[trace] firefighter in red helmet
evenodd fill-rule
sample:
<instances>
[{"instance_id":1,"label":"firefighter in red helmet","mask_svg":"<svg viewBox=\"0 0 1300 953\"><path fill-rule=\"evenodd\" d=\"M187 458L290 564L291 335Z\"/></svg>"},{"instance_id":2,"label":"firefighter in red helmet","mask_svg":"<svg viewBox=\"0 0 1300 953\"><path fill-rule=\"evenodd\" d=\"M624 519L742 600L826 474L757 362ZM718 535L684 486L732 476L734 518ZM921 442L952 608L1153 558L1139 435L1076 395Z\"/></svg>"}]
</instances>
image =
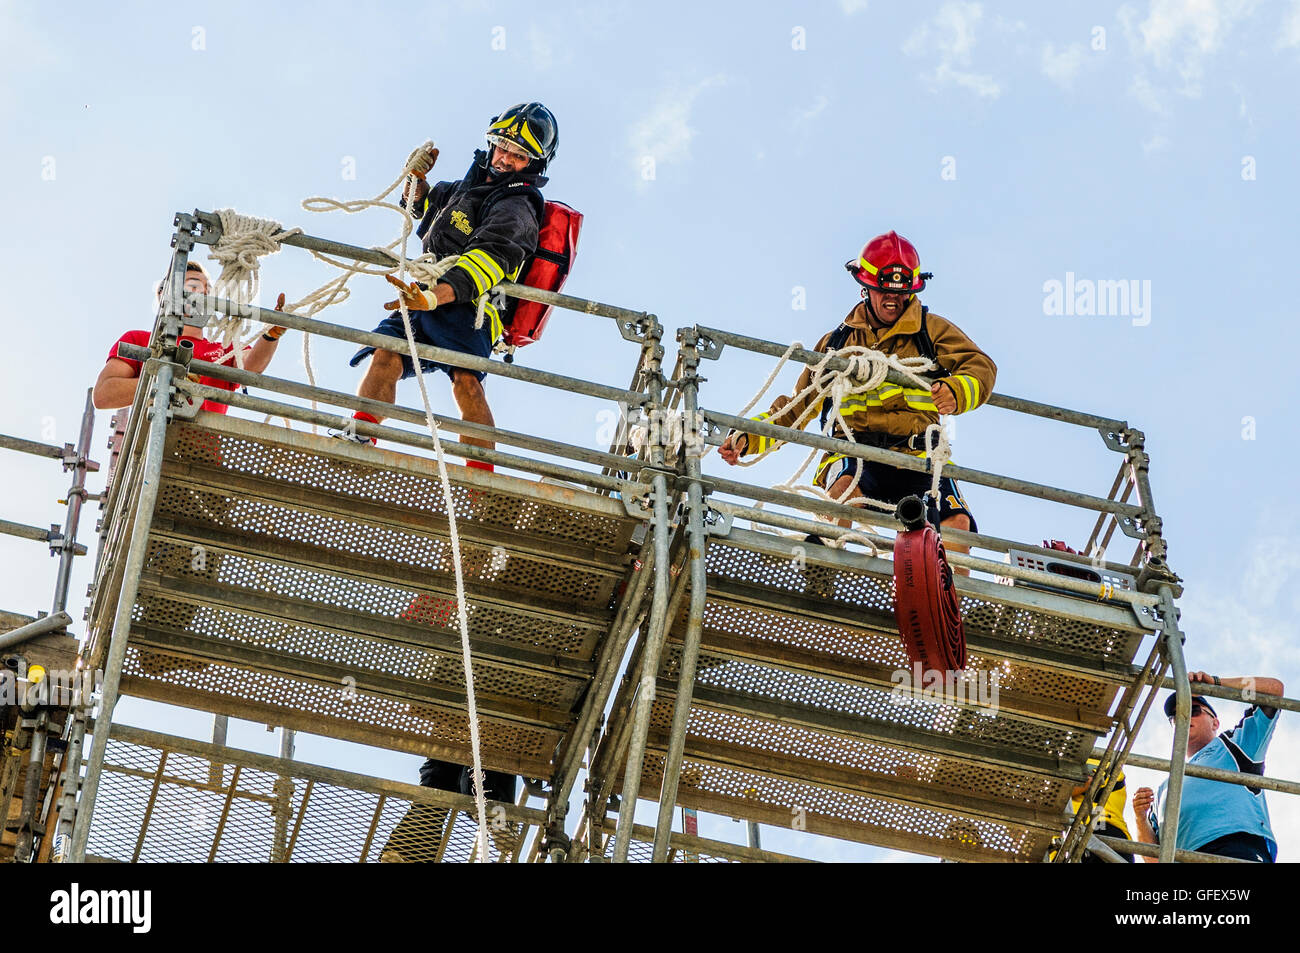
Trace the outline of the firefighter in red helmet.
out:
<instances>
[{"instance_id":1,"label":"firefighter in red helmet","mask_svg":"<svg viewBox=\"0 0 1300 953\"><path fill-rule=\"evenodd\" d=\"M825 353L857 345L899 357L926 357L937 366L928 376L938 377L928 389L884 383L870 391L845 395L835 415L829 398L817 403L812 392L797 400L780 395L768 411L753 419L800 430L820 414L823 429L832 421L832 436L845 438L841 415L857 443L925 457L925 430L943 415L969 412L984 403L993 391L997 366L956 325L921 305L918 295L932 274L921 271L920 258L913 244L892 230L868 241L857 258L844 266L861 287L861 299L838 327L822 337L815 349ZM814 481L834 497L851 504L863 497L894 503L908 495L923 496L930 486L928 474L828 452L821 461ZM955 481L945 476L941 481L935 519L945 527L974 531L976 525ZM720 457L734 465L740 456L761 452L771 446L771 438L733 431L720 449ZM794 389L798 396L812 383L811 367L804 369ZM966 548L946 543L948 549L963 552Z\"/></svg>"}]
</instances>

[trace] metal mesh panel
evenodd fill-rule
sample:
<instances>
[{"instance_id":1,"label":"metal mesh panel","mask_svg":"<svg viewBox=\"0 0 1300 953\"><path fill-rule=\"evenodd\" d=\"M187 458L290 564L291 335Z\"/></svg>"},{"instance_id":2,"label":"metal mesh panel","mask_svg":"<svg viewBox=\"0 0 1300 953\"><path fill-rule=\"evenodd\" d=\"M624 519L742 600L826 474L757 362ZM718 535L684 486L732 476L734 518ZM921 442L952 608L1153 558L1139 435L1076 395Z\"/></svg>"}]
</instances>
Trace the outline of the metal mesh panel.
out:
<instances>
[{"instance_id":1,"label":"metal mesh panel","mask_svg":"<svg viewBox=\"0 0 1300 953\"><path fill-rule=\"evenodd\" d=\"M773 601L779 604L779 593L793 593L825 603L868 609L892 615L892 577L861 571L810 565L802 570L797 561L756 552L715 540L705 553L708 572L715 577L761 586L774 591ZM1029 644L1041 644L1087 657L1129 661L1141 636L1135 632L1115 630L1098 624L1068 619L964 595L961 601L962 615L968 630L986 631L997 638Z\"/></svg>"},{"instance_id":2,"label":"metal mesh panel","mask_svg":"<svg viewBox=\"0 0 1300 953\"><path fill-rule=\"evenodd\" d=\"M1013 750L1069 758L1081 753L1085 742L1090 746L1094 736L1057 725L1025 719L988 709L946 704L929 704L912 698L908 704L900 704L889 690L770 668L702 651L696 684L853 716L872 722L902 726ZM672 645L664 655L660 675L676 680L682 646Z\"/></svg>"},{"instance_id":3,"label":"metal mesh panel","mask_svg":"<svg viewBox=\"0 0 1300 953\"><path fill-rule=\"evenodd\" d=\"M727 858L719 857L707 853L689 852L675 846L670 846L668 857L669 863L702 863L727 864L737 862ZM627 860L630 863L653 863L653 843L640 840L633 836L629 841ZM604 857L612 860L615 840L612 828L605 839Z\"/></svg>"},{"instance_id":4,"label":"metal mesh panel","mask_svg":"<svg viewBox=\"0 0 1300 953\"><path fill-rule=\"evenodd\" d=\"M897 782L930 787L938 791L1056 809L1062 805L1071 782L1058 778L1027 774L929 752L920 752L885 743L844 738L773 721L693 707L687 727L687 751L699 755L700 743L727 745L737 758L744 758L746 750L765 756L778 755L788 760L786 773L800 774L799 760L811 765L830 765L852 770L858 775L857 787L880 789ZM672 702L658 699L652 710L652 727L665 732L671 722Z\"/></svg>"},{"instance_id":5,"label":"metal mesh panel","mask_svg":"<svg viewBox=\"0 0 1300 953\"><path fill-rule=\"evenodd\" d=\"M409 615L412 620L447 625L453 624L452 608L434 597L400 585L268 562L242 555L228 554L221 556L214 569L214 553L206 553L199 569L190 548L151 538L146 567L150 571L223 586L237 595L241 591L282 594L306 604L299 610L310 618L312 604L351 612L377 620L392 621ZM581 658L600 630L590 622L542 617L475 600L472 596L466 601L471 635L539 647Z\"/></svg>"},{"instance_id":6,"label":"metal mesh panel","mask_svg":"<svg viewBox=\"0 0 1300 953\"><path fill-rule=\"evenodd\" d=\"M367 726L387 729L394 734L384 740L405 750L424 751L421 741L469 752L468 720L463 709L409 704L359 692L347 685L327 686L265 673L194 661L164 653L143 653L135 646L129 647L123 670L123 692L132 695L188 705L211 711L227 711L249 702L270 718L278 710L282 723L295 724L308 719L316 733L346 737L356 734L340 730ZM514 771L520 760L547 777L550 755L559 740L560 732L480 716L480 732L486 764L494 769Z\"/></svg>"},{"instance_id":7,"label":"metal mesh panel","mask_svg":"<svg viewBox=\"0 0 1300 953\"><path fill-rule=\"evenodd\" d=\"M796 829L830 833L868 841L890 838L893 843L905 842L912 851L942 855L956 851L978 851L990 859L1015 860L1039 860L1052 834L1025 827L991 820L977 820L927 808L894 803L866 795L835 791L792 780L769 778L740 769L699 762L688 757L683 762L678 803L737 817L753 817L756 803L789 819L787 823ZM663 756L655 755L646 758L642 787L642 797L656 796L662 782ZM843 819L820 830L815 818Z\"/></svg>"},{"instance_id":8,"label":"metal mesh panel","mask_svg":"<svg viewBox=\"0 0 1300 953\"><path fill-rule=\"evenodd\" d=\"M404 509L446 516L443 488L431 463L429 475L419 475L376 466L372 468L306 451L240 436L214 433L194 425L182 425L169 429L169 457L317 489L332 496L392 504ZM456 517L621 552L630 531L629 522L567 506L546 504L479 487L469 487L453 483L451 492ZM449 468L454 478L457 467Z\"/></svg>"},{"instance_id":9,"label":"metal mesh panel","mask_svg":"<svg viewBox=\"0 0 1300 953\"><path fill-rule=\"evenodd\" d=\"M277 548L291 549L294 543L316 552L347 554L384 565L386 572L400 577L403 567L450 576L454 573L450 539L427 536L245 498L232 498L219 493L168 483L160 489L156 514L240 533L244 537L260 535L273 539ZM480 582L526 592L531 597L606 608L618 578L615 573L590 571L496 547L460 540L462 571L467 582Z\"/></svg>"},{"instance_id":10,"label":"metal mesh panel","mask_svg":"<svg viewBox=\"0 0 1300 953\"><path fill-rule=\"evenodd\" d=\"M330 661L354 669L385 673L464 691L464 667L460 654L442 653L340 634L306 625L169 600L159 595L142 593L135 610L135 622L187 632L214 641L274 650L290 666L293 659ZM584 684L580 679L551 677L516 671L477 657L475 661L476 690L481 694L515 698L554 708L570 708L581 694ZM149 641L148 633L136 633L136 641Z\"/></svg>"},{"instance_id":11,"label":"metal mesh panel","mask_svg":"<svg viewBox=\"0 0 1300 953\"><path fill-rule=\"evenodd\" d=\"M292 862L429 862L436 858L450 811L396 796L293 776L285 776L245 765L215 763L208 758L168 749L110 739L88 843L88 854L120 861L131 861L140 843L139 862L266 862L287 859ZM523 826L492 815L490 806L489 860L508 858L523 835ZM469 815L459 813L441 861L469 861L474 848L476 825Z\"/></svg>"},{"instance_id":12,"label":"metal mesh panel","mask_svg":"<svg viewBox=\"0 0 1300 953\"><path fill-rule=\"evenodd\" d=\"M900 669L910 669L910 663L897 635L808 618L781 611L776 605L770 609L758 609L712 599L706 604L704 619L706 644L711 633L742 638L753 643L756 655L768 651L777 656L781 648L790 647L825 655L837 660L857 660ZM1077 706L1084 711L1106 712L1117 690L1115 685L1043 669L1022 663L972 651L968 658L968 670L998 672L1001 689ZM687 606L683 607L673 631L680 638L685 636Z\"/></svg>"}]
</instances>

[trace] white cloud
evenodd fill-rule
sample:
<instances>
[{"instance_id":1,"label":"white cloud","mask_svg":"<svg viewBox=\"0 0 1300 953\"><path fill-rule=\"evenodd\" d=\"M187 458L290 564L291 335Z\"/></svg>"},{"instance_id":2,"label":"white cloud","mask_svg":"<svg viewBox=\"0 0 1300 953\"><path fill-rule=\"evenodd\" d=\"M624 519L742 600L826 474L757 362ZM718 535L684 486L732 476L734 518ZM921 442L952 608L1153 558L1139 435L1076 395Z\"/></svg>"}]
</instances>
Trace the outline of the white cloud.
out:
<instances>
[{"instance_id":1,"label":"white cloud","mask_svg":"<svg viewBox=\"0 0 1300 953\"><path fill-rule=\"evenodd\" d=\"M1149 0L1146 18L1137 23L1133 7L1121 7L1119 17L1130 40L1141 55L1148 56L1158 70L1176 72L1182 83L1179 93L1192 97L1199 97L1207 59L1222 47L1225 39L1237 23L1251 14L1256 0Z\"/></svg>"},{"instance_id":2,"label":"white cloud","mask_svg":"<svg viewBox=\"0 0 1300 953\"><path fill-rule=\"evenodd\" d=\"M1193 668L1205 668L1190 659L1198 649L1212 648L1212 659L1223 659L1223 668L1249 669L1248 674L1274 674L1286 666L1294 665L1297 628L1296 620L1300 613L1300 554L1294 551L1289 536L1269 535L1254 540L1244 558L1238 579L1225 581L1230 585L1209 592L1190 588L1180 603L1184 614L1182 627L1188 636L1189 665Z\"/></svg>"},{"instance_id":3,"label":"white cloud","mask_svg":"<svg viewBox=\"0 0 1300 953\"><path fill-rule=\"evenodd\" d=\"M1160 115L1167 115L1169 110L1162 97L1163 91L1152 85L1144 72L1136 75L1130 88L1130 92L1140 104L1149 110Z\"/></svg>"},{"instance_id":4,"label":"white cloud","mask_svg":"<svg viewBox=\"0 0 1300 953\"><path fill-rule=\"evenodd\" d=\"M1282 24L1279 30L1277 44L1278 48L1300 47L1300 0L1292 0L1291 8L1284 16Z\"/></svg>"},{"instance_id":5,"label":"white cloud","mask_svg":"<svg viewBox=\"0 0 1300 953\"><path fill-rule=\"evenodd\" d=\"M926 78L935 86L953 85L967 89L982 97L995 98L1001 93L1001 85L990 75L968 71L972 51L976 42L975 29L983 14L982 4L966 0L948 0L933 18L920 26L904 44L903 51L911 56L934 51L939 52L939 63Z\"/></svg>"},{"instance_id":6,"label":"white cloud","mask_svg":"<svg viewBox=\"0 0 1300 953\"><path fill-rule=\"evenodd\" d=\"M1043 74L1062 87L1070 88L1087 55L1084 45L1080 43L1071 44L1058 52L1053 44L1047 43L1043 48L1041 59L1041 67Z\"/></svg>"},{"instance_id":7,"label":"white cloud","mask_svg":"<svg viewBox=\"0 0 1300 953\"><path fill-rule=\"evenodd\" d=\"M674 87L664 91L649 114L636 122L629 131L628 143L632 159L639 164L645 157L653 158L655 165L685 161L690 158L690 146L696 132L689 121L696 100L706 89L726 83L725 76L715 75L686 88Z\"/></svg>"},{"instance_id":8,"label":"white cloud","mask_svg":"<svg viewBox=\"0 0 1300 953\"><path fill-rule=\"evenodd\" d=\"M1148 156L1164 149L1168 146L1168 140L1164 135L1156 134L1142 142L1142 148L1143 153Z\"/></svg>"},{"instance_id":9,"label":"white cloud","mask_svg":"<svg viewBox=\"0 0 1300 953\"><path fill-rule=\"evenodd\" d=\"M865 11L868 6L868 0L839 0L840 7L845 14L851 16L859 12Z\"/></svg>"}]
</instances>

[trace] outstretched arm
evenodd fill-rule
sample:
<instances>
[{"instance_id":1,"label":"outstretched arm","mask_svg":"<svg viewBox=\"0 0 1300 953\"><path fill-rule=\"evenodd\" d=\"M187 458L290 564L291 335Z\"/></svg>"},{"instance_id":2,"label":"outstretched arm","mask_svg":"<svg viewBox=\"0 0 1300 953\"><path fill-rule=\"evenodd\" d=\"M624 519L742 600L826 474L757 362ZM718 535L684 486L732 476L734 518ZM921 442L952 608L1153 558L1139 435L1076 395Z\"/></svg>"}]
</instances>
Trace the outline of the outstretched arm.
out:
<instances>
[{"instance_id":1,"label":"outstretched arm","mask_svg":"<svg viewBox=\"0 0 1300 953\"><path fill-rule=\"evenodd\" d=\"M103 367L93 388L92 399L94 407L98 409L115 409L130 405L133 401L138 380L138 371L124 360L117 358L110 358Z\"/></svg>"}]
</instances>

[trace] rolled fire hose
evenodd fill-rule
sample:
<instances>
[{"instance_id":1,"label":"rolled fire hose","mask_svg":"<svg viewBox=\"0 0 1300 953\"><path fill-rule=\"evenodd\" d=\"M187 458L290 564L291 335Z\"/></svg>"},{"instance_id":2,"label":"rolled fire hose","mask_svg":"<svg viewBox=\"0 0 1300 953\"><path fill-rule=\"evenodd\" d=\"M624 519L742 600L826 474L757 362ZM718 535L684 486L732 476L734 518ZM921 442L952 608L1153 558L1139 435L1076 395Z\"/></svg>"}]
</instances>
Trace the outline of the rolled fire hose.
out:
<instances>
[{"instance_id":1,"label":"rolled fire hose","mask_svg":"<svg viewBox=\"0 0 1300 953\"><path fill-rule=\"evenodd\" d=\"M965 634L951 568L947 562L940 535L926 519L926 505L919 497L909 495L898 504L895 515L906 528L896 536L894 551L895 615L902 642L912 664L920 663L923 670L958 671L965 668L967 658Z\"/></svg>"}]
</instances>

